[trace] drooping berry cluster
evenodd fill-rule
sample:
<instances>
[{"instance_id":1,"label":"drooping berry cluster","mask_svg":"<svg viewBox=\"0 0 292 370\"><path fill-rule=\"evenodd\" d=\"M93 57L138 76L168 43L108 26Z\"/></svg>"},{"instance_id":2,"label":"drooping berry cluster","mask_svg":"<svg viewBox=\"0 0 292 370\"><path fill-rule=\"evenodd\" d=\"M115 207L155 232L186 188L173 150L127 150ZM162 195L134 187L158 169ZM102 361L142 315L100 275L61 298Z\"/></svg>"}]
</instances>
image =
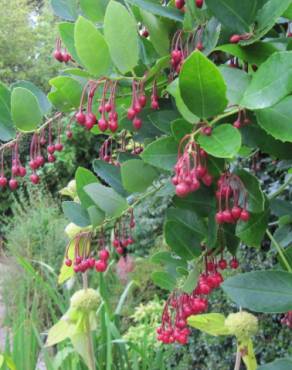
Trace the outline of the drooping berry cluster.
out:
<instances>
[{"instance_id":1,"label":"drooping berry cluster","mask_svg":"<svg viewBox=\"0 0 292 370\"><path fill-rule=\"evenodd\" d=\"M157 339L163 343L168 344L176 342L182 344L187 344L190 331L187 327L187 320L190 316L199 314L207 310L208 306L208 301L207 296L215 289L219 287L223 281L223 277L218 270L225 270L227 267L227 261L221 255L221 259L217 262L214 256L210 255L205 257L205 262L204 271L200 274L197 285L193 292L190 294L174 292L171 294L165 305L162 315L162 324L157 330ZM229 264L232 269L237 269L239 264L237 260L234 256Z\"/></svg>"},{"instance_id":2,"label":"drooping berry cluster","mask_svg":"<svg viewBox=\"0 0 292 370\"><path fill-rule=\"evenodd\" d=\"M245 110L241 110L241 108L238 112L238 116L236 120L233 124L234 127L238 129L242 127L250 124L251 122L252 121L248 118Z\"/></svg>"},{"instance_id":3,"label":"drooping berry cluster","mask_svg":"<svg viewBox=\"0 0 292 370\"><path fill-rule=\"evenodd\" d=\"M177 162L174 168L175 175L172 179L172 183L176 186L176 194L180 197L184 197L200 188L200 181L204 183L206 186L210 186L213 180L212 176L208 172L206 160L207 154L204 150L200 148L198 144L194 141L190 135L186 135L181 141L179 146L178 153L178 157ZM186 145L185 144L185 140L189 140ZM183 152L181 153L182 148L183 148Z\"/></svg>"},{"instance_id":4,"label":"drooping berry cluster","mask_svg":"<svg viewBox=\"0 0 292 370\"><path fill-rule=\"evenodd\" d=\"M54 53L54 57L57 61L61 62L68 63L72 58L70 54L65 48L63 49L62 50L61 39L59 38L57 38L56 43L56 47Z\"/></svg>"},{"instance_id":5,"label":"drooping berry cluster","mask_svg":"<svg viewBox=\"0 0 292 370\"><path fill-rule=\"evenodd\" d=\"M91 250L91 233L84 232L77 235L73 240L74 244L74 256L73 261L69 256L69 249L72 242L67 246L65 258L65 265L68 267L73 267L75 273L83 273L91 269L95 269L99 272L105 272L108 266L108 262L110 255L109 251L106 247L105 238L103 231L100 232L98 246L99 244L98 252L96 257L94 257L94 254Z\"/></svg>"},{"instance_id":6,"label":"drooping berry cluster","mask_svg":"<svg viewBox=\"0 0 292 370\"><path fill-rule=\"evenodd\" d=\"M126 252L126 248L134 243L134 238L133 240L132 232L135 226L135 222L134 215L132 207L129 211L129 215L127 215L117 221L114 228L114 233L113 246L118 254L123 256Z\"/></svg>"},{"instance_id":7,"label":"drooping berry cluster","mask_svg":"<svg viewBox=\"0 0 292 370\"><path fill-rule=\"evenodd\" d=\"M217 183L218 187L216 192L216 196L218 201L218 211L216 215L216 221L218 224L229 223L236 223L239 219L245 222L248 221L250 216L247 210L247 192L240 178L236 175L227 171L222 174Z\"/></svg>"}]
</instances>

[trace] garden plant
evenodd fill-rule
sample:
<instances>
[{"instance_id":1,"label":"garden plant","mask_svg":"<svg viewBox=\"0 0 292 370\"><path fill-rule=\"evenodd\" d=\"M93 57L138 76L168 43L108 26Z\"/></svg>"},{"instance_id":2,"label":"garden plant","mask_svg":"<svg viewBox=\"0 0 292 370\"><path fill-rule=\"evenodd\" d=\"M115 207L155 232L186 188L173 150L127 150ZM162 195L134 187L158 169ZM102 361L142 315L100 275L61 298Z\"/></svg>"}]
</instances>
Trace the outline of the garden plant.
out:
<instances>
[{"instance_id":1,"label":"garden plant","mask_svg":"<svg viewBox=\"0 0 292 370\"><path fill-rule=\"evenodd\" d=\"M75 176L60 192L63 213L69 221L65 229L68 241L58 276L40 274L22 257L17 260L39 286L49 292L46 301L52 317L45 333L37 336L48 369L73 369L73 365L62 364L60 352L68 357L66 343L70 342L70 351L83 360L77 369L166 369L165 359L173 349L184 346L201 331L215 337L230 337L234 354L230 369L265 370L292 369L292 358L277 356L268 364L259 364L254 338L262 325L261 314L278 314L279 324L292 329L292 205L287 198L292 177L292 0L119 0L51 0L51 8L58 20L58 36L47 54L58 63L59 74L49 80L50 90L47 94L32 82L22 80L9 84L0 83L0 193L17 195L19 191L36 192L48 181L63 182L58 178L52 179L45 171L61 161L66 168L66 156L62 156L67 147L74 146L86 154L89 140L75 139L81 130L92 136L96 151L85 166L76 166ZM138 210L147 201L156 201L160 196L163 200L163 228L155 254L150 258L159 269L147 272L163 294L136 308L130 329L123 335L120 323L120 313L134 282L126 279L139 268L132 253L142 248L136 235L144 226ZM258 266L258 270L244 271L240 251L244 248L253 249L255 258L266 252L260 247L267 239L275 253L269 268ZM126 286L114 309L109 281L115 269ZM210 301L220 290L233 305L229 313L214 310ZM265 162L278 169L276 186L268 187L260 171ZM3 354L0 363L3 368L19 369L8 355ZM61 289L70 283L75 285L70 299L65 299ZM99 343L103 343L107 351L99 356ZM145 353L150 346L156 349L148 359ZM40 302L30 305L35 316ZM113 354L112 345L118 353L118 359Z\"/></svg>"}]
</instances>

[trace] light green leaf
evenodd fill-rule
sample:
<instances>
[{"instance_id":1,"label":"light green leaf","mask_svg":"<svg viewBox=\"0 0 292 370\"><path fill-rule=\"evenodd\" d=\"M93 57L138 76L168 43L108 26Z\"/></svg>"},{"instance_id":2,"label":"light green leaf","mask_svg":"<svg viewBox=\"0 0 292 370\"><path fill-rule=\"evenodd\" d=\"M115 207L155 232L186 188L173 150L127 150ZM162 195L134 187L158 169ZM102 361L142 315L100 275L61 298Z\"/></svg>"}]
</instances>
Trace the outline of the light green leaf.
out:
<instances>
[{"instance_id":1,"label":"light green leaf","mask_svg":"<svg viewBox=\"0 0 292 370\"><path fill-rule=\"evenodd\" d=\"M207 313L209 314L204 314L192 316L189 317L187 321L189 325L197 329L206 333L214 336L225 335L229 335L229 331L227 327L225 327L225 316L221 314L217 313Z\"/></svg>"},{"instance_id":2,"label":"light green leaf","mask_svg":"<svg viewBox=\"0 0 292 370\"><path fill-rule=\"evenodd\" d=\"M256 312L275 313L280 313L292 310L292 292L291 288L292 282L292 274L284 271L267 270L265 271L258 271L241 274L232 277L225 280L221 286L226 294L239 306L249 309Z\"/></svg>"},{"instance_id":3,"label":"light green leaf","mask_svg":"<svg viewBox=\"0 0 292 370\"><path fill-rule=\"evenodd\" d=\"M150 186L154 180L160 174L156 169L140 160L134 159L124 162L121 167L121 176L123 185L126 190L130 192L142 192L146 190Z\"/></svg>"},{"instance_id":4,"label":"light green leaf","mask_svg":"<svg viewBox=\"0 0 292 370\"><path fill-rule=\"evenodd\" d=\"M171 171L176 162L178 146L176 142L173 138L169 137L164 137L155 141L148 145L141 155L142 159L147 163L155 167L165 170Z\"/></svg>"},{"instance_id":5,"label":"light green leaf","mask_svg":"<svg viewBox=\"0 0 292 370\"><path fill-rule=\"evenodd\" d=\"M11 95L10 91L5 85L0 82L0 140L5 141L11 140L15 135L15 130L12 119L11 114Z\"/></svg>"},{"instance_id":6,"label":"light green leaf","mask_svg":"<svg viewBox=\"0 0 292 370\"><path fill-rule=\"evenodd\" d=\"M77 10L77 0L51 0L51 5L56 15L62 18L70 21L74 21L76 19L78 11Z\"/></svg>"},{"instance_id":7,"label":"light green leaf","mask_svg":"<svg viewBox=\"0 0 292 370\"><path fill-rule=\"evenodd\" d=\"M60 35L62 42L67 49L68 51L75 61L77 61L81 63L76 51L75 47L74 32L75 24L71 22L60 22L58 25Z\"/></svg>"},{"instance_id":8,"label":"light green leaf","mask_svg":"<svg viewBox=\"0 0 292 370\"><path fill-rule=\"evenodd\" d=\"M189 272L187 277L182 288L183 292L188 293L186 294L191 294L195 288L197 284L200 273L200 269L198 265L195 265L193 269Z\"/></svg>"},{"instance_id":9,"label":"light green leaf","mask_svg":"<svg viewBox=\"0 0 292 370\"><path fill-rule=\"evenodd\" d=\"M108 4L109 0L80 0L80 6L82 11L87 18L94 22L99 22L103 21L104 16L107 4Z\"/></svg>"},{"instance_id":10,"label":"light green leaf","mask_svg":"<svg viewBox=\"0 0 292 370\"><path fill-rule=\"evenodd\" d=\"M106 75L110 72L111 66L111 60L109 51L108 46L103 36L96 28L93 23L80 16L75 24L75 32L74 36L75 42L75 47L78 55L80 59L86 68L90 73L96 77L100 77Z\"/></svg>"},{"instance_id":11,"label":"light green leaf","mask_svg":"<svg viewBox=\"0 0 292 370\"><path fill-rule=\"evenodd\" d=\"M226 92L226 86L223 77L217 67L200 52L195 50L185 61L179 76L179 87L182 100L192 113L201 118L207 118L223 112L227 105Z\"/></svg>"},{"instance_id":12,"label":"light green leaf","mask_svg":"<svg viewBox=\"0 0 292 370\"><path fill-rule=\"evenodd\" d=\"M46 347L52 346L56 344L61 342L70 336L71 332L70 329L70 325L67 320L61 319L48 331L48 335L46 343Z\"/></svg>"},{"instance_id":13,"label":"light green leaf","mask_svg":"<svg viewBox=\"0 0 292 370\"><path fill-rule=\"evenodd\" d=\"M115 1L111 0L106 10L104 22L104 34L106 42L107 42L112 60L120 72L124 74L132 70L137 65L139 57L139 51L137 29L136 23L134 19L122 4Z\"/></svg>"},{"instance_id":14,"label":"light green leaf","mask_svg":"<svg viewBox=\"0 0 292 370\"><path fill-rule=\"evenodd\" d=\"M228 66L221 66L219 69L222 74L226 84L227 88L227 93L226 93L228 100L231 105L235 105L239 104L242 98L244 93L248 86L252 78L247 73L242 70L236 68L232 68Z\"/></svg>"},{"instance_id":15,"label":"light green leaf","mask_svg":"<svg viewBox=\"0 0 292 370\"><path fill-rule=\"evenodd\" d=\"M233 158L238 152L241 146L241 136L238 130L229 124L223 124L216 127L212 132L211 136L201 135L198 138L198 142L203 149L208 153L215 157L222 158Z\"/></svg>"},{"instance_id":16,"label":"light green leaf","mask_svg":"<svg viewBox=\"0 0 292 370\"><path fill-rule=\"evenodd\" d=\"M87 169L82 167L78 167L75 174L76 188L77 194L83 207L85 208L89 208L91 206L95 204L92 200L84 190L84 187L89 184L93 183L97 183L99 182L97 178L91 171Z\"/></svg>"},{"instance_id":17,"label":"light green leaf","mask_svg":"<svg viewBox=\"0 0 292 370\"><path fill-rule=\"evenodd\" d=\"M48 96L49 101L59 110L63 112L69 111L73 108L77 108L79 105L82 92L82 87L78 81L73 78L65 76L59 76L50 80L49 83L52 87L52 89Z\"/></svg>"},{"instance_id":18,"label":"light green leaf","mask_svg":"<svg viewBox=\"0 0 292 370\"><path fill-rule=\"evenodd\" d=\"M158 272L153 272L151 276L154 283L160 287L160 288L165 289L171 291L175 288L176 283L176 279L168 273L167 272L159 271L160 272L156 271Z\"/></svg>"},{"instance_id":19,"label":"light green leaf","mask_svg":"<svg viewBox=\"0 0 292 370\"><path fill-rule=\"evenodd\" d=\"M33 93L29 89L18 87L13 90L11 96L11 110L12 116L14 123L18 130L25 132L29 132L35 130L42 121L42 113L37 99Z\"/></svg>"}]
</instances>

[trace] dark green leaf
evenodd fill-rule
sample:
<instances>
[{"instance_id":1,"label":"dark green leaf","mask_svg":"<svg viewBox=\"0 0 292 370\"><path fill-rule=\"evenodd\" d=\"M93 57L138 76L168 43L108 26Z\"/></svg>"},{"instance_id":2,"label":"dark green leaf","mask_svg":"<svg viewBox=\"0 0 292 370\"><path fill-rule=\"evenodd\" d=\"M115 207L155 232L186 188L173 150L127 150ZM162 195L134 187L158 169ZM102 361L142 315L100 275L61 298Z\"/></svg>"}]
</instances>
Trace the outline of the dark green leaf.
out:
<instances>
[{"instance_id":1,"label":"dark green leaf","mask_svg":"<svg viewBox=\"0 0 292 370\"><path fill-rule=\"evenodd\" d=\"M158 271L157 272L153 272L151 276L154 283L161 288L164 289L171 291L173 291L175 287L176 283L176 279L172 276L166 272Z\"/></svg>"},{"instance_id":2,"label":"dark green leaf","mask_svg":"<svg viewBox=\"0 0 292 370\"><path fill-rule=\"evenodd\" d=\"M77 194L82 205L86 209L93 205L94 205L94 203L84 190L84 187L89 184L99 182L97 178L91 171L87 169L82 167L78 167L77 172L76 170L75 177Z\"/></svg>"},{"instance_id":3,"label":"dark green leaf","mask_svg":"<svg viewBox=\"0 0 292 370\"><path fill-rule=\"evenodd\" d=\"M197 214L188 210L184 210L175 208L169 208L167 211L167 221L175 221L184 225L189 228L197 234L202 240L207 234L207 227L203 219L199 218Z\"/></svg>"},{"instance_id":4,"label":"dark green leaf","mask_svg":"<svg viewBox=\"0 0 292 370\"><path fill-rule=\"evenodd\" d=\"M266 271L259 271L240 274L227 279L221 286L225 292L238 306L249 309L256 312L277 313L287 312L292 309L292 292L291 288L292 282L292 274L287 272L281 271L268 270Z\"/></svg>"},{"instance_id":5,"label":"dark green leaf","mask_svg":"<svg viewBox=\"0 0 292 370\"><path fill-rule=\"evenodd\" d=\"M171 122L179 117L178 113L174 110L157 110L159 111L152 112L147 115L147 117L155 127L156 127L161 131L167 134L171 134L171 128L170 124Z\"/></svg>"},{"instance_id":6,"label":"dark green leaf","mask_svg":"<svg viewBox=\"0 0 292 370\"><path fill-rule=\"evenodd\" d=\"M179 86L182 99L185 104L192 113L201 118L207 118L220 113L224 110L227 104L226 93L226 86L223 77L217 67L200 52L195 50L185 61L179 76Z\"/></svg>"},{"instance_id":7,"label":"dark green leaf","mask_svg":"<svg viewBox=\"0 0 292 370\"><path fill-rule=\"evenodd\" d=\"M105 215L103 211L98 208L97 206L93 205L94 206L90 206L87 210L90 220L90 222L93 228L98 226L102 224L104 220Z\"/></svg>"},{"instance_id":8,"label":"dark green leaf","mask_svg":"<svg viewBox=\"0 0 292 370\"><path fill-rule=\"evenodd\" d=\"M123 185L126 190L130 192L143 192L152 184L154 180L159 174L157 170L151 166L145 163L142 160L135 159L124 162L121 167L121 176Z\"/></svg>"},{"instance_id":9,"label":"dark green leaf","mask_svg":"<svg viewBox=\"0 0 292 370\"><path fill-rule=\"evenodd\" d=\"M288 359L279 359L267 364L260 366L259 366L257 370L287 370L292 369L292 359Z\"/></svg>"},{"instance_id":10,"label":"dark green leaf","mask_svg":"<svg viewBox=\"0 0 292 370\"><path fill-rule=\"evenodd\" d=\"M90 222L87 211L81 205L81 204L71 201L64 201L62 204L62 208L65 215L69 220L75 224L80 227L85 227L90 225Z\"/></svg>"},{"instance_id":11,"label":"dark green leaf","mask_svg":"<svg viewBox=\"0 0 292 370\"><path fill-rule=\"evenodd\" d=\"M193 130L194 126L190 123L183 119L178 119L172 122L171 123L171 128L172 134L178 143L179 142L180 142L185 135L189 134Z\"/></svg>"},{"instance_id":12,"label":"dark green leaf","mask_svg":"<svg viewBox=\"0 0 292 370\"><path fill-rule=\"evenodd\" d=\"M159 16L170 19L176 21L181 22L183 21L183 17L182 13L178 10L171 7L162 6L162 5L149 0L150 1L144 0L127 0L127 2L138 7L158 16Z\"/></svg>"},{"instance_id":13,"label":"dark green leaf","mask_svg":"<svg viewBox=\"0 0 292 370\"><path fill-rule=\"evenodd\" d=\"M178 149L176 141L170 137L163 137L149 144L143 152L141 156L144 161L149 164L161 169L171 171L176 162L177 156L177 151Z\"/></svg>"},{"instance_id":14,"label":"dark green leaf","mask_svg":"<svg viewBox=\"0 0 292 370\"><path fill-rule=\"evenodd\" d=\"M29 90L25 88L20 87L16 87L11 94L11 110L12 116L14 123L18 130L26 132L33 131L42 121L42 113L37 99L33 93Z\"/></svg>"},{"instance_id":15,"label":"dark green leaf","mask_svg":"<svg viewBox=\"0 0 292 370\"><path fill-rule=\"evenodd\" d=\"M279 199L272 199L270 202L272 213L278 217L280 217L292 214L292 203L288 201Z\"/></svg>"}]
</instances>

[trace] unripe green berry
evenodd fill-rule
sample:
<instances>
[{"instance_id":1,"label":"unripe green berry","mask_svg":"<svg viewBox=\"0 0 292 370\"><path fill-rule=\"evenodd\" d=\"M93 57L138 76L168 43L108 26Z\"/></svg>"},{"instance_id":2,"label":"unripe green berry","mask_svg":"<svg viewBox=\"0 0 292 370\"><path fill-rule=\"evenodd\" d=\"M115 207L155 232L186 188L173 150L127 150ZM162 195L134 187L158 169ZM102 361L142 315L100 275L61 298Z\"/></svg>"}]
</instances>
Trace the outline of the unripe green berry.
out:
<instances>
[{"instance_id":1,"label":"unripe green berry","mask_svg":"<svg viewBox=\"0 0 292 370\"><path fill-rule=\"evenodd\" d=\"M71 298L71 303L70 308L76 309L76 310L85 312L96 311L99 305L100 301L100 297L98 293L93 289L89 288L87 289L80 290L76 292L75 292L73 296Z\"/></svg>"},{"instance_id":2,"label":"unripe green berry","mask_svg":"<svg viewBox=\"0 0 292 370\"><path fill-rule=\"evenodd\" d=\"M241 312L229 314L227 318L225 320L225 325L228 329L230 333L231 334L235 335L239 341L243 341L247 340L258 332L258 319L253 315L247 312L243 311L241 311Z\"/></svg>"}]
</instances>

